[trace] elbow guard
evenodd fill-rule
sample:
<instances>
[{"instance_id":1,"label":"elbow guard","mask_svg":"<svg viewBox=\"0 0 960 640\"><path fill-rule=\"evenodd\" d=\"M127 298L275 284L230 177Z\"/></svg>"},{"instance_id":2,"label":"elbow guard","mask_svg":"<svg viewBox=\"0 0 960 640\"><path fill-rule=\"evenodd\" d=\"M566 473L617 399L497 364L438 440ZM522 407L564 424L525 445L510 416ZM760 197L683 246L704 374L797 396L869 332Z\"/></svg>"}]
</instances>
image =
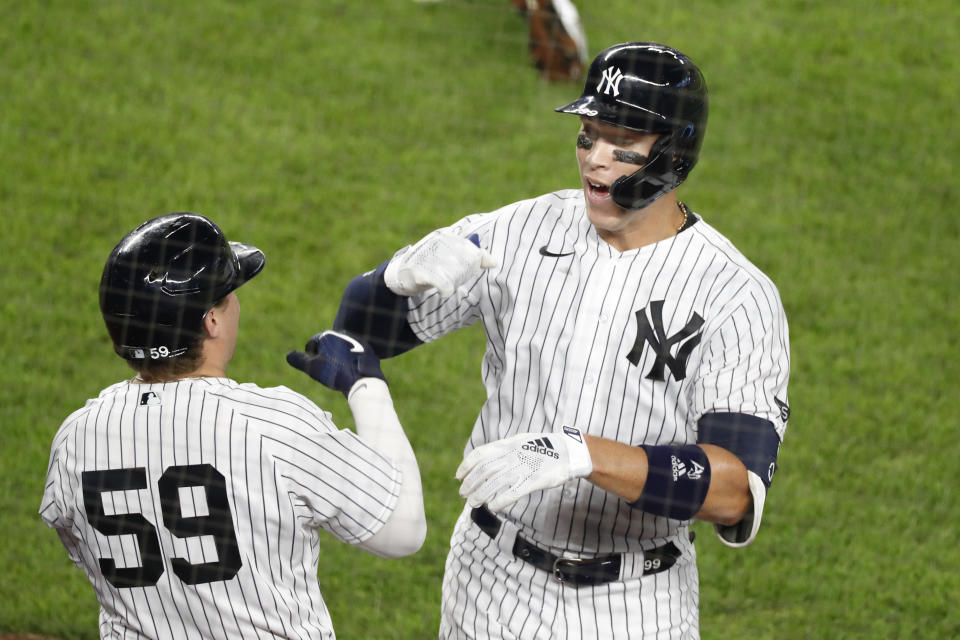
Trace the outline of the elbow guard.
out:
<instances>
[{"instance_id":1,"label":"elbow guard","mask_svg":"<svg viewBox=\"0 0 960 640\"><path fill-rule=\"evenodd\" d=\"M698 434L697 443L702 444L711 444L724 448L741 460L745 467L761 479L768 490L777 467L776 463L780 444L780 439L772 422L752 415L739 413L706 413L698 421Z\"/></svg>"},{"instance_id":2,"label":"elbow guard","mask_svg":"<svg viewBox=\"0 0 960 640\"><path fill-rule=\"evenodd\" d=\"M640 445L646 453L648 463L647 478L640 496L630 506L652 514L679 520L690 520L700 510L709 489L711 474L709 459L704 451L697 445L672 446L668 445Z\"/></svg>"},{"instance_id":3,"label":"elbow guard","mask_svg":"<svg viewBox=\"0 0 960 640\"><path fill-rule=\"evenodd\" d=\"M772 422L750 414L719 412L712 412L703 415L698 422L698 443L711 444L722 447L739 458L747 469L752 505L742 521L732 526L714 525L717 533L725 544L734 548L749 545L755 537L761 522L766 495L777 467L780 438Z\"/></svg>"},{"instance_id":4,"label":"elbow guard","mask_svg":"<svg viewBox=\"0 0 960 640\"><path fill-rule=\"evenodd\" d=\"M394 293L386 286L383 275L389 260L374 270L355 277L346 287L334 322L334 329L350 333L366 342L379 358L389 358L405 352L423 343L413 331L406 319L408 308L408 298Z\"/></svg>"}]
</instances>

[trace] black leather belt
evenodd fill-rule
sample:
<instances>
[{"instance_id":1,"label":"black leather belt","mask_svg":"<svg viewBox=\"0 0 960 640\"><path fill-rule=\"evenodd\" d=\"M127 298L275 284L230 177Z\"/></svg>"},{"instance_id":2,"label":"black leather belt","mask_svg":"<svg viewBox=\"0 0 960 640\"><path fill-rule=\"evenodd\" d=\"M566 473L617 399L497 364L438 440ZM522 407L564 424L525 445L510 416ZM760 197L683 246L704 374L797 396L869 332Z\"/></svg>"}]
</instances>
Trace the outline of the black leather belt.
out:
<instances>
[{"instance_id":1,"label":"black leather belt","mask_svg":"<svg viewBox=\"0 0 960 640\"><path fill-rule=\"evenodd\" d=\"M514 555L538 568L549 572L560 582L574 586L592 586L619 580L623 557L619 554L580 559L561 557L538 547L517 534L512 551ZM643 570L642 575L652 575L666 570L672 567L682 553L672 541L664 545L644 552ZM484 506L471 510L471 520L492 539L496 537L502 525L501 521Z\"/></svg>"}]
</instances>

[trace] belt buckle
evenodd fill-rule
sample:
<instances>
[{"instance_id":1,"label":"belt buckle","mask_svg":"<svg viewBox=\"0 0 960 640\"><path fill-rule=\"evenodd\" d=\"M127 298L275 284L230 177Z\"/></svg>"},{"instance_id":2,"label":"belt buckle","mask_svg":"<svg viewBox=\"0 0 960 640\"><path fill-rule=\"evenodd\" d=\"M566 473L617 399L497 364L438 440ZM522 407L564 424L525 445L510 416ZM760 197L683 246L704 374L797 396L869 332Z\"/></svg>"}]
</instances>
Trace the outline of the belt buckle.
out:
<instances>
[{"instance_id":1,"label":"belt buckle","mask_svg":"<svg viewBox=\"0 0 960 640\"><path fill-rule=\"evenodd\" d=\"M553 576L558 582L563 583L567 582L561 573L561 564L576 566L585 564L589 562L590 559L557 557L553 563L552 572Z\"/></svg>"}]
</instances>

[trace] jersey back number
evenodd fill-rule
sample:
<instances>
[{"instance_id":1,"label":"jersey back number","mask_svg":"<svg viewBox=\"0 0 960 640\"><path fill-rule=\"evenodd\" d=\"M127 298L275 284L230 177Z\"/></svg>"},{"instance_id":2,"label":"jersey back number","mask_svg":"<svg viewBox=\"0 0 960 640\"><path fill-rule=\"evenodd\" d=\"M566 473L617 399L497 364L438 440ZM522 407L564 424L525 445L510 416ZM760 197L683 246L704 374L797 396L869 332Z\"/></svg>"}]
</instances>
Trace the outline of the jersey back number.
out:
<instances>
[{"instance_id":1,"label":"jersey back number","mask_svg":"<svg viewBox=\"0 0 960 640\"><path fill-rule=\"evenodd\" d=\"M184 583L192 585L233 579L242 566L224 476L210 464L168 466L157 482L164 526L176 537L183 538L211 535L219 558L214 562L191 564L185 558L174 557L170 559L170 568ZM117 568L113 558L99 558L99 565L104 578L116 588L154 586L165 571L164 559L156 527L140 513L105 515L102 494L108 492L141 490L148 487L146 469L142 467L82 472L82 485L85 511L90 525L106 536L134 535L142 564L138 567ZM180 488L203 487L209 515L184 517L180 500Z\"/></svg>"}]
</instances>

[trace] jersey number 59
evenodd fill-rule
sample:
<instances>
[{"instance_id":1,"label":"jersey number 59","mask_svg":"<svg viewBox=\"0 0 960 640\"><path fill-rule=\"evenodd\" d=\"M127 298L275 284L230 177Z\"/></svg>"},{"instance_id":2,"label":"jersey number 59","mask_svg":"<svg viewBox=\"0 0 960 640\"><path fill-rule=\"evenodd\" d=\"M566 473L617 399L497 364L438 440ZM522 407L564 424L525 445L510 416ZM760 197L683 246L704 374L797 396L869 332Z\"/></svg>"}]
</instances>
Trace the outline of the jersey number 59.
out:
<instances>
[{"instance_id":1,"label":"jersey number 59","mask_svg":"<svg viewBox=\"0 0 960 640\"><path fill-rule=\"evenodd\" d=\"M179 557L170 558L172 571L184 582L191 585L232 579L242 567L224 476L210 464L168 466L157 482L162 509L163 525L178 538L212 535L218 556L218 561L192 564ZM130 468L82 472L82 482L85 511L90 525L107 536L134 535L138 546L141 563L139 567L117 568L113 558L99 558L99 565L104 578L116 588L154 586L165 571L163 555L155 526L140 513L105 515L101 493L147 489L147 475L144 467ZM209 515L189 517L182 516L179 488L198 487L204 488Z\"/></svg>"}]
</instances>

